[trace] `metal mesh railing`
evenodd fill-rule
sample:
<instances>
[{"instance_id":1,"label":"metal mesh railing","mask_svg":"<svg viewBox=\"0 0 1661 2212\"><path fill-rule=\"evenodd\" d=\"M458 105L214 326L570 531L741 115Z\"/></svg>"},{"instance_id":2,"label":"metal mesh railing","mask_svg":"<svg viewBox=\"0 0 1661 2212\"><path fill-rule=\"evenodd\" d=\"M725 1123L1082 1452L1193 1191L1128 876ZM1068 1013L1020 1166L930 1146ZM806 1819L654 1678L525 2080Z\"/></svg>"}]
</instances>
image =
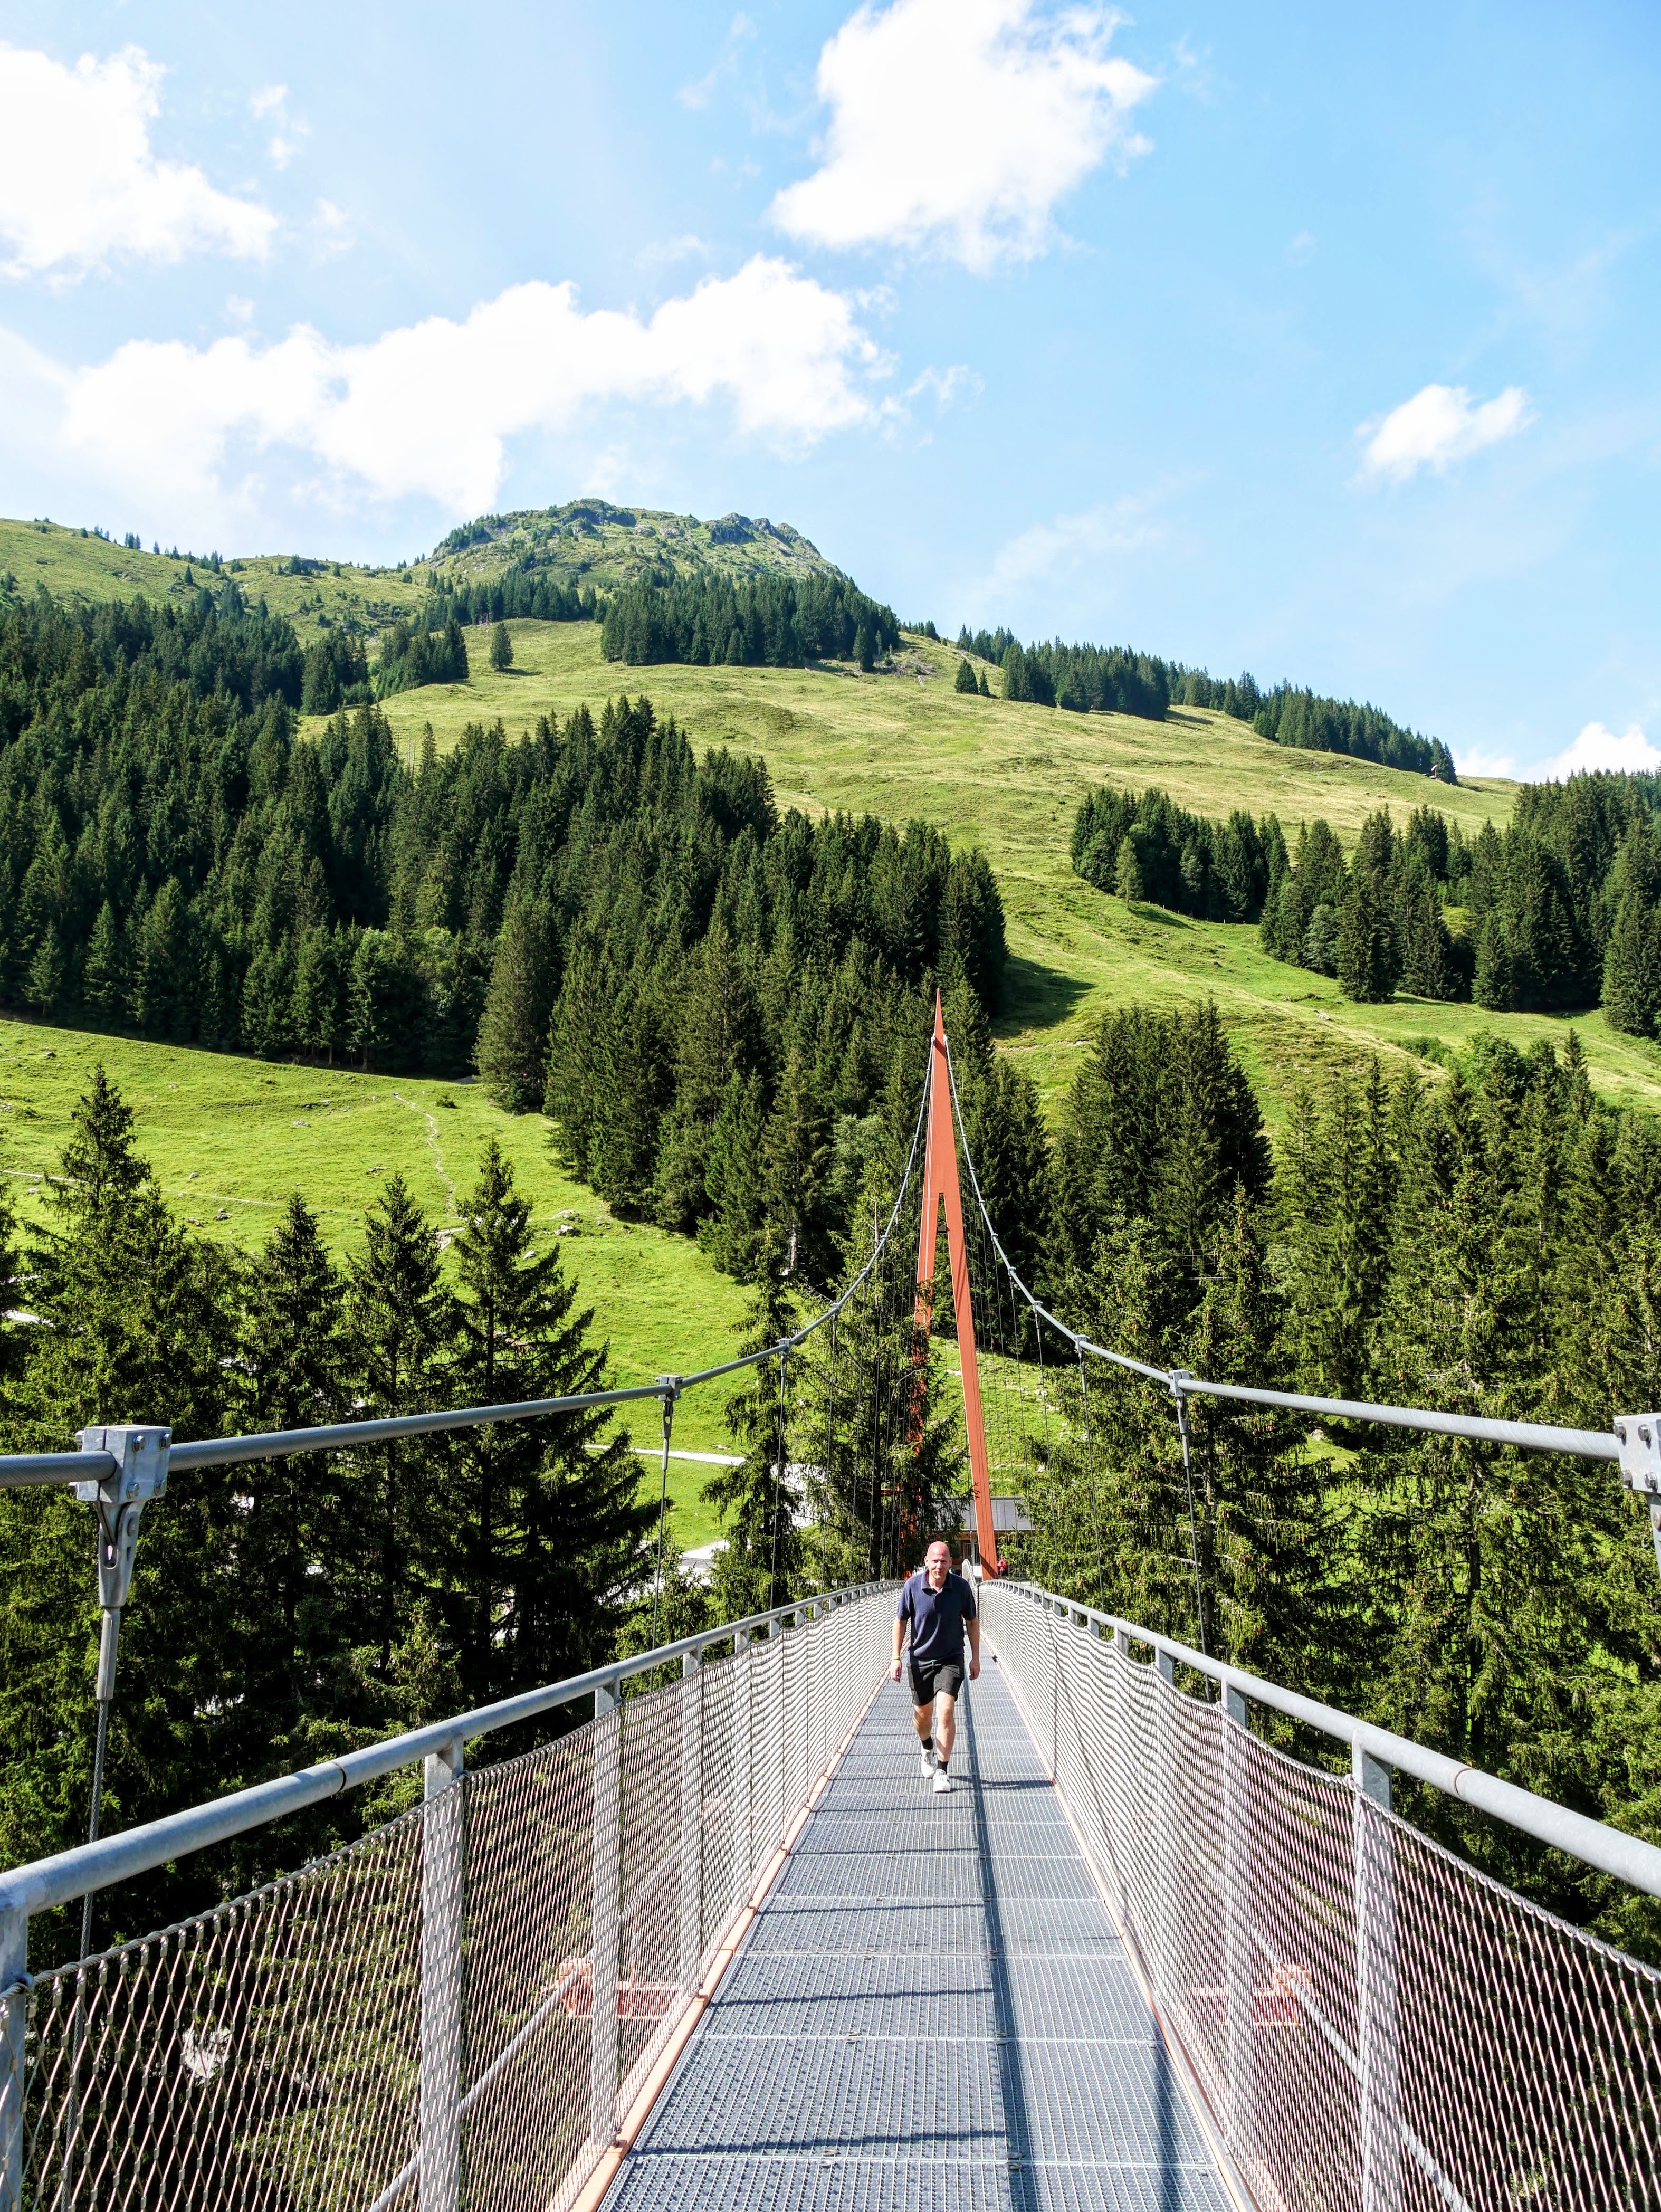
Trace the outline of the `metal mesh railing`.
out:
<instances>
[{"instance_id":1,"label":"metal mesh railing","mask_svg":"<svg viewBox=\"0 0 1661 2212\"><path fill-rule=\"evenodd\" d=\"M1357 2205L1374 2212L1516 2212L1516 2207L1652 2207L1661 2202L1661 1976L1488 1880L1392 1814L1360 1784L1295 1762L1253 1735L1225 1706L1184 1695L1160 1666L1135 1661L1129 1645L1014 1588L988 1585L982 1593L987 1629L1240 2184L1262 2212Z\"/></svg>"},{"instance_id":2,"label":"metal mesh railing","mask_svg":"<svg viewBox=\"0 0 1661 2212\"><path fill-rule=\"evenodd\" d=\"M775 1849L887 1667L893 1596L880 1589L812 1616L605 1711L539 1750L465 1774L358 1843L222 1909L40 1978L8 2008L22 2043L21 2205L33 2212L173 2212L214 2204L287 2212L472 2207L528 2212L569 2203L593 2172Z\"/></svg>"}]
</instances>

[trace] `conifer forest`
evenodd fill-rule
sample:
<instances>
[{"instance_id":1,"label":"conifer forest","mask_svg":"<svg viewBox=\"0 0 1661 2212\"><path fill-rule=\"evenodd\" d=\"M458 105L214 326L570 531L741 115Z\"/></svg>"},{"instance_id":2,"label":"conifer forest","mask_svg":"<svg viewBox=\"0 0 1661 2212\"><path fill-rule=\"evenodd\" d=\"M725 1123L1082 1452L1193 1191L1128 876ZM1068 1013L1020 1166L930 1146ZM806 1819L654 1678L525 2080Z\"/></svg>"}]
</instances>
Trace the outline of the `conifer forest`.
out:
<instances>
[{"instance_id":1,"label":"conifer forest","mask_svg":"<svg viewBox=\"0 0 1661 2212\"><path fill-rule=\"evenodd\" d=\"M1011 975L1003 893L983 853L923 821L782 806L756 753L703 745L639 693L404 750L382 710L398 682L456 681L506 599L388 627L374 664L344 630L310 642L226 580L167 607L16 605L0 623L0 1002L96 1030L320 1064L476 1076L616 1214L691 1240L751 1301L744 1346L773 1345L865 1264L906 1173L939 990L978 1183L1003 1252L1038 1299L1104 1346L1217 1378L1600 1428L1661 1393L1661 1128L1594 1091L1573 1028L1523 1051L1497 1031L1394 1074L1366 1056L1301 1079L1274 1130L1215 1003L1115 1006L1093 1022L1054 1097L993 1037ZM960 1399L939 1353L920 1362L904 1249L888 1250L840 1339L751 1371L727 1407L733 1462L708 1477L726 1543L703 1583L666 1559L624 1425L601 1415L178 1477L145 1526L143 1621L126 1642L108 1777L113 1822L129 1823L813 1587L908 1566L860 1500L904 1493L925 1516L964 1490ZM1169 1402L1139 1383L1056 1371L1013 1321L994 1386L1039 1390L1056 1422L1025 1436L1015 1568L1619 1825L1661 1838L1661 1589L1644 1514L1604 1467L1196 1403L1192 1507ZM580 1275L492 1143L446 1230L390 1176L340 1258L303 1193L246 1249L198 1235L158 1190L119 1087L101 1073L82 1097L42 1215L21 1225L0 1199L0 1406L8 1449L62 1449L89 1419L163 1413L179 1437L593 1389L610 1371ZM1432 805L1372 816L1347 847L1326 821L1185 809L1158 788L1088 791L1070 836L1078 895L1250 927L1276 963L1335 978L1346 995L1603 1013L1623 1033L1652 1037L1661 1002L1661 789L1645 776L1591 775L1524 790L1508 822L1470 835ZM0 1492L0 1850L23 1859L75 1841L88 1802L94 1609L85 1510L54 1492ZM606 651L627 665L668 642L724 665L892 647L892 616L835 584L644 585L611 599ZM1123 655L1089 662L964 634L965 714L1013 667L1137 715L1191 702L1262 717L1275 698ZM1628 1948L1661 1956L1654 1907L1427 1796L1410 1816L1505 1879ZM374 1794L132 1887L135 1926L237 1889L388 1811Z\"/></svg>"}]
</instances>

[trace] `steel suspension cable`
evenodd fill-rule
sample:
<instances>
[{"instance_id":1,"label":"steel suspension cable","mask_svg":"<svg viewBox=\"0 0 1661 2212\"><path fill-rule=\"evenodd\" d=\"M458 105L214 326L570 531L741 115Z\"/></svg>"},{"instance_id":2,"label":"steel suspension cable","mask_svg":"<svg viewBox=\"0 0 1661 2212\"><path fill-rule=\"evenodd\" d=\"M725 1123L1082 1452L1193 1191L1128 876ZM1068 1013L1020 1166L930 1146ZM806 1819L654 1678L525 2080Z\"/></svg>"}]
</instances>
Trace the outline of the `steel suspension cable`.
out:
<instances>
[{"instance_id":1,"label":"steel suspension cable","mask_svg":"<svg viewBox=\"0 0 1661 2212\"><path fill-rule=\"evenodd\" d=\"M1102 1552L1097 1473L1089 1412L1088 1389L1084 1351L1080 1349L1079 1354L1080 1377L1081 1395L1081 1425L1086 1450L1087 1477L1090 1492L1098 1608L1105 1609L1104 1567Z\"/></svg>"},{"instance_id":2,"label":"steel suspension cable","mask_svg":"<svg viewBox=\"0 0 1661 2212\"><path fill-rule=\"evenodd\" d=\"M967 1143L963 1149L977 1202L1004 1263L1035 1313L1042 1315L1067 1341L1092 1355L1168 1389L1174 1399L1194 1395L1310 1413L1330 1419L1372 1423L1425 1434L1439 1434L1506 1447L1563 1453L1591 1460L1619 1462L1628 1486L1652 1497L1658 1565L1661 1565L1661 1475L1647 1419L1623 1414L1610 1431L1589 1431L1543 1423L1493 1419L1421 1408L1335 1399L1213 1381L1179 1369L1164 1369L1094 1342L1043 1306L1009 1261L991 1225ZM964 1126L947 1042L946 1058L953 1107L961 1139Z\"/></svg>"}]
</instances>

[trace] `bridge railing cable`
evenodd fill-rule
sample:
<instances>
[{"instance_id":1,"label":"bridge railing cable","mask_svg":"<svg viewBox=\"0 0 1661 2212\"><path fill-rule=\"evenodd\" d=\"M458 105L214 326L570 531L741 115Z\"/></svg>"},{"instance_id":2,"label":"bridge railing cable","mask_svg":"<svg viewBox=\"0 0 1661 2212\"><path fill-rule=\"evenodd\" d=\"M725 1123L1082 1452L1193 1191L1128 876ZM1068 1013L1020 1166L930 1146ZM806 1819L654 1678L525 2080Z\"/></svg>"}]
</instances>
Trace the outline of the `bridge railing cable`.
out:
<instances>
[{"instance_id":1,"label":"bridge railing cable","mask_svg":"<svg viewBox=\"0 0 1661 2212\"><path fill-rule=\"evenodd\" d=\"M1030 1313L1035 1328L1049 1327L1078 1357L1096 1358L1169 1391L1177 1413L1186 1474L1190 1455L1184 1401L1196 1397L1298 1412L1332 1421L1369 1424L1524 1449L1561 1454L1617 1464L1623 1484L1644 1498L1648 1506L1658 1570L1661 1566L1661 1413L1620 1414L1605 1431L1329 1397L1211 1380L1180 1368L1162 1368L1096 1342L1062 1320L1041 1302L1018 1273L1000 1240L978 1180L948 1048L947 1060L958 1140L978 1212L997 1264Z\"/></svg>"},{"instance_id":2,"label":"bridge railing cable","mask_svg":"<svg viewBox=\"0 0 1661 2212\"><path fill-rule=\"evenodd\" d=\"M891 1587L827 1592L446 1721L0 1876L0 2205L7 2212L179 2212L208 2205L457 2212L463 2203L526 2208L569 2203L601 2165L642 2087L699 2004L699 1989L887 1667L894 1600ZM88 1960L29 1977L28 1917L412 1766L421 1769L422 1801L352 1844L249 1894ZM541 1747L469 1769L465 1745L590 1698L593 1716ZM624 1685L678 1662L680 1678L625 1698Z\"/></svg>"},{"instance_id":3,"label":"bridge railing cable","mask_svg":"<svg viewBox=\"0 0 1661 2212\"><path fill-rule=\"evenodd\" d=\"M1400 1771L1652 1895L1661 1895L1661 1850L1143 1628L1026 1585L1005 1581L982 1591L987 1633L1056 1780L1139 1973L1243 2199L1262 2208L1339 2203L1372 2212L1487 2212L1520 2199L1585 2212L1654 2203L1661 2195L1661 1972L1608 1947L1475 1870L1391 1811L1391 1774ZM1251 1707L1262 1703L1348 1747L1348 1778L1293 1759L1250 1731ZM1220 1692L1214 1702L1177 1687L1178 1667L1207 1675Z\"/></svg>"}]
</instances>

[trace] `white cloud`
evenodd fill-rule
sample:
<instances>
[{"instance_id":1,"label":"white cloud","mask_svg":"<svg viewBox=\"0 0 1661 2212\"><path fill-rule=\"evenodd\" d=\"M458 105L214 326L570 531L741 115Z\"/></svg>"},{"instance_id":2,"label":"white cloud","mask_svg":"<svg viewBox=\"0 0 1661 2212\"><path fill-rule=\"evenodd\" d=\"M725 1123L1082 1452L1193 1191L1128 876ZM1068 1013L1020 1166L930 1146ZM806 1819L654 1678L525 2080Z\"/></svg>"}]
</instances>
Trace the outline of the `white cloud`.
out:
<instances>
[{"instance_id":1,"label":"white cloud","mask_svg":"<svg viewBox=\"0 0 1661 2212\"><path fill-rule=\"evenodd\" d=\"M754 24L743 12L734 15L720 56L702 78L678 88L676 96L680 104L691 110L699 110L708 106L721 82L735 70L739 48L756 35Z\"/></svg>"},{"instance_id":2,"label":"white cloud","mask_svg":"<svg viewBox=\"0 0 1661 2212\"><path fill-rule=\"evenodd\" d=\"M924 368L907 388L904 396L907 400L933 394L937 408L943 411L963 396L978 397L983 388L983 380L965 364L957 363L942 371L931 366Z\"/></svg>"},{"instance_id":3,"label":"white cloud","mask_svg":"<svg viewBox=\"0 0 1661 2212\"><path fill-rule=\"evenodd\" d=\"M321 467L312 489L323 496L429 497L452 515L472 514L492 505L505 464L505 440L522 431L564 429L591 403L728 404L739 433L798 451L841 428L876 422L881 413L867 386L886 366L847 301L775 258L757 256L730 278L708 278L644 320L634 312L581 311L573 285L530 283L511 288L458 322L438 316L360 345L335 345L306 325L265 349L240 334L201 349L181 342L133 341L87 371L39 370L64 392L59 436L70 458L113 488L206 501L235 497L239 474L286 447Z\"/></svg>"},{"instance_id":4,"label":"white cloud","mask_svg":"<svg viewBox=\"0 0 1661 2212\"><path fill-rule=\"evenodd\" d=\"M1649 741L1642 727L1634 721L1618 735L1598 721L1586 723L1568 749L1526 773L1530 781L1562 780L1576 773L1605 770L1626 772L1651 771L1661 768L1661 750Z\"/></svg>"},{"instance_id":5,"label":"white cloud","mask_svg":"<svg viewBox=\"0 0 1661 2212\"><path fill-rule=\"evenodd\" d=\"M1520 386L1508 386L1491 401L1474 405L1466 387L1431 383L1388 414L1360 425L1356 435L1366 440L1360 473L1362 480L1407 481L1426 466L1442 473L1456 463L1527 428L1536 418L1527 392Z\"/></svg>"},{"instance_id":6,"label":"white cloud","mask_svg":"<svg viewBox=\"0 0 1661 2212\"><path fill-rule=\"evenodd\" d=\"M348 218L337 204L326 198L319 198L316 203L311 229L314 252L320 259L350 250L354 241Z\"/></svg>"},{"instance_id":7,"label":"white cloud","mask_svg":"<svg viewBox=\"0 0 1661 2212\"><path fill-rule=\"evenodd\" d=\"M1532 782L1562 781L1573 774L1602 771L1625 772L1653 771L1661 768L1661 750L1648 739L1642 727L1635 720L1619 734L1596 720L1585 724L1573 742L1560 753L1533 763L1521 765L1513 753L1458 750L1455 758L1461 778L1492 777Z\"/></svg>"},{"instance_id":8,"label":"white cloud","mask_svg":"<svg viewBox=\"0 0 1661 2212\"><path fill-rule=\"evenodd\" d=\"M708 260L710 257L709 246L695 233L687 233L666 240L650 242L640 249L636 257L636 264L645 269L664 269L689 259Z\"/></svg>"},{"instance_id":9,"label":"white cloud","mask_svg":"<svg viewBox=\"0 0 1661 2212\"><path fill-rule=\"evenodd\" d=\"M158 88L164 71L132 46L101 61L88 54L69 69L40 52L0 43L0 240L9 251L0 268L8 276L76 276L123 256L175 262L192 251L209 251L257 259L267 252L277 219L263 206L216 191L198 167L159 158L150 148L149 125L159 112Z\"/></svg>"},{"instance_id":10,"label":"white cloud","mask_svg":"<svg viewBox=\"0 0 1661 2212\"><path fill-rule=\"evenodd\" d=\"M275 128L268 147L269 156L277 170L286 168L304 137L309 135L309 125L289 117L287 109L287 86L273 83L257 91L250 97L249 106L257 120L272 119Z\"/></svg>"},{"instance_id":11,"label":"white cloud","mask_svg":"<svg viewBox=\"0 0 1661 2212\"><path fill-rule=\"evenodd\" d=\"M991 599L1000 592L1015 593L1027 585L1157 541L1163 528L1151 518L1156 501L1152 495L1128 495L1076 514L1060 515L1019 532L1000 550L977 599Z\"/></svg>"},{"instance_id":12,"label":"white cloud","mask_svg":"<svg viewBox=\"0 0 1661 2212\"><path fill-rule=\"evenodd\" d=\"M770 216L790 235L839 249L882 244L940 252L983 274L1001 260L1031 258L1050 242L1056 205L1106 158L1123 163L1148 148L1129 118L1155 87L1155 79L1106 51L1119 16L1102 5L1075 5L1056 15L1037 15L1031 0L896 0L885 9L862 4L823 48L816 76L819 98L832 111L820 168L776 196Z\"/></svg>"}]
</instances>

